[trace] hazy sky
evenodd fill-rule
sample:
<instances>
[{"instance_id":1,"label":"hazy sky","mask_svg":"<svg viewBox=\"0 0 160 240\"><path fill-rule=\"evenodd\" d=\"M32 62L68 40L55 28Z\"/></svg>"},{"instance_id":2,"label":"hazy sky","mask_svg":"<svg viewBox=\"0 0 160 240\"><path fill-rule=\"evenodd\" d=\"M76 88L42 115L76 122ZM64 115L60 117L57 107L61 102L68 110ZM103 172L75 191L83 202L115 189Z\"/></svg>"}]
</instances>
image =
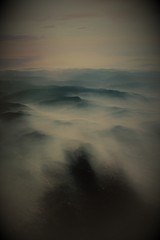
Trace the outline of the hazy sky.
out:
<instances>
[{"instance_id":1,"label":"hazy sky","mask_svg":"<svg viewBox=\"0 0 160 240\"><path fill-rule=\"evenodd\" d=\"M159 66L158 22L156 8L153 3L145 1L117 0L59 0L20 0L16 0L11 2L8 1L2 8L1 21L0 44L0 69L13 69L36 68L44 69L67 68L107 68L130 69L157 70Z\"/></svg>"}]
</instances>

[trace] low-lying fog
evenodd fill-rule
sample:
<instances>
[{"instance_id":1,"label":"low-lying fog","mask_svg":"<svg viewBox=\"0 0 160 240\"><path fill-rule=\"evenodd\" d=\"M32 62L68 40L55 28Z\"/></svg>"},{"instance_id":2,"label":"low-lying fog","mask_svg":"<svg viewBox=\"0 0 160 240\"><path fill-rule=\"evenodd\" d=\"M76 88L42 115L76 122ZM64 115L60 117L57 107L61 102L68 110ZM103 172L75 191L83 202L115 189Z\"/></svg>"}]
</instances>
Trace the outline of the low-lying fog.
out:
<instances>
[{"instance_id":1,"label":"low-lying fog","mask_svg":"<svg viewBox=\"0 0 160 240\"><path fill-rule=\"evenodd\" d=\"M69 70L58 72L44 72L40 71L26 72L9 71L0 73L0 90L1 94L0 109L0 138L1 150L0 154L1 184L1 207L2 223L11 239L38 240L45 239L64 240L141 240L152 239L158 227L160 166L159 159L160 128L159 99L160 82L158 73L134 73L122 71L106 70Z\"/></svg>"}]
</instances>

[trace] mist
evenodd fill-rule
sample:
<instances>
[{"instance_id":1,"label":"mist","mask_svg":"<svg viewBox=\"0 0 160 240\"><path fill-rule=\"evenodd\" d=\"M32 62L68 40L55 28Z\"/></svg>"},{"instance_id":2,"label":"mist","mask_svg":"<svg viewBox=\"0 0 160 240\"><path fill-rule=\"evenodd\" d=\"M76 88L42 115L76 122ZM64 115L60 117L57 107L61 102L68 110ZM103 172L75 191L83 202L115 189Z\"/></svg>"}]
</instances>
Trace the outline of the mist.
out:
<instances>
[{"instance_id":1,"label":"mist","mask_svg":"<svg viewBox=\"0 0 160 240\"><path fill-rule=\"evenodd\" d=\"M9 235L10 239L53 239L58 240L69 239L86 240L90 239L127 240L135 239L139 240L154 239L158 226L160 192L159 185L160 177L159 151L160 133L159 92L160 88L158 72L138 72L97 69L81 69L71 70L59 71L1 71L0 78L1 99L0 104L0 131L1 159L0 163L2 223Z\"/></svg>"}]
</instances>

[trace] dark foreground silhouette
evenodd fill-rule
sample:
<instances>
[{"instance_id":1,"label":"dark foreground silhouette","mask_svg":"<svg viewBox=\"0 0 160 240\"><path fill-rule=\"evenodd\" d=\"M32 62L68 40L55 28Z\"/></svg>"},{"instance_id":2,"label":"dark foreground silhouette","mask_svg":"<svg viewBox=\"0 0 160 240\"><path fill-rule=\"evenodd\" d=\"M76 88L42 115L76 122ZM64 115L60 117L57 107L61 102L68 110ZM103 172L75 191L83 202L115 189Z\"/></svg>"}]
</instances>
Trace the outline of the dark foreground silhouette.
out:
<instances>
[{"instance_id":1,"label":"dark foreground silhouette","mask_svg":"<svg viewBox=\"0 0 160 240\"><path fill-rule=\"evenodd\" d=\"M105 175L99 176L93 169L90 156L84 148L82 147L73 152L71 151L66 151L66 174L59 175L59 183L56 188L46 190L46 191L39 203L40 207L40 213L33 222L19 231L14 239L22 239L27 240L31 239L40 240L123 240L148 240L155 239L153 224L152 220L153 218L149 208L146 206L131 187L128 180L123 173L117 170L117 172L108 171ZM53 170L53 177L55 174L55 170Z\"/></svg>"}]
</instances>

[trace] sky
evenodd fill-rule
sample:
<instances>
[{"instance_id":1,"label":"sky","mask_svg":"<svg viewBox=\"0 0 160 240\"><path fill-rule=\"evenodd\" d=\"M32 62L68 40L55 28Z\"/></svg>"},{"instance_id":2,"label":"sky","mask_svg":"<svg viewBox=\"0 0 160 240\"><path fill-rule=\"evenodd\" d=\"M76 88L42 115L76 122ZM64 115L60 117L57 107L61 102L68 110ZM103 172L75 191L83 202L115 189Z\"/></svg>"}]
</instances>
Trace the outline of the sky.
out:
<instances>
[{"instance_id":1,"label":"sky","mask_svg":"<svg viewBox=\"0 0 160 240\"><path fill-rule=\"evenodd\" d=\"M18 0L14 1L6 1L6 3L2 4L1 13L0 44L0 69L44 69L48 70L72 68L108 68L134 70L159 70L159 47L158 40L159 36L158 29L158 14L157 5L152 1L108 0L79 0L36 0L32 1Z\"/></svg>"}]
</instances>

